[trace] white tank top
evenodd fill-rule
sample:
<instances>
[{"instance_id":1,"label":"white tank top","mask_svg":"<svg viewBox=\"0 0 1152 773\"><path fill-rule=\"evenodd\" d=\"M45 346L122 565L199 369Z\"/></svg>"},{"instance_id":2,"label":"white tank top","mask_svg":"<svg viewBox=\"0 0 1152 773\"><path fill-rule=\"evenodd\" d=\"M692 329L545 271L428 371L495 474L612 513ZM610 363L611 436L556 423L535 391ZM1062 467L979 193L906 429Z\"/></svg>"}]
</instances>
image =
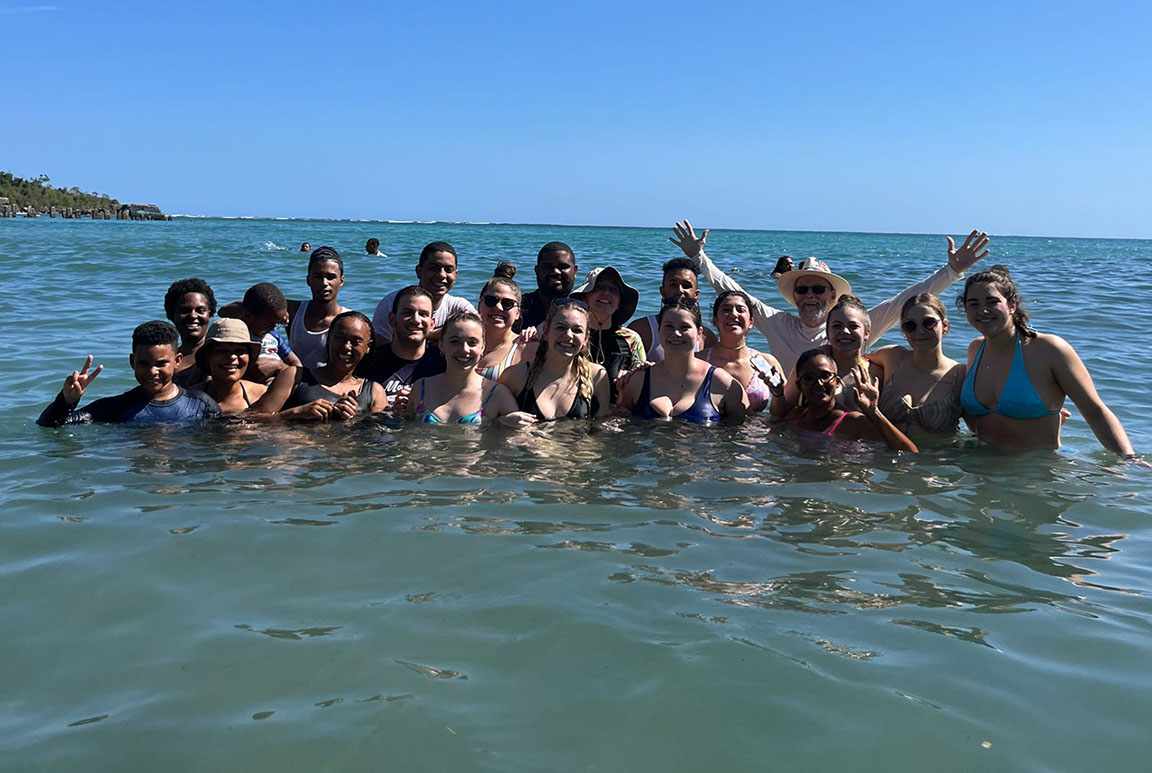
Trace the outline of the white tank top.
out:
<instances>
[{"instance_id":1,"label":"white tank top","mask_svg":"<svg viewBox=\"0 0 1152 773\"><path fill-rule=\"evenodd\" d=\"M289 344L300 359L303 365L308 368L314 368L327 360L327 342L328 328L318 332L308 330L305 323L305 316L309 301L303 300L300 304L290 326L288 336ZM343 307L339 307L338 314L348 310Z\"/></svg>"}]
</instances>

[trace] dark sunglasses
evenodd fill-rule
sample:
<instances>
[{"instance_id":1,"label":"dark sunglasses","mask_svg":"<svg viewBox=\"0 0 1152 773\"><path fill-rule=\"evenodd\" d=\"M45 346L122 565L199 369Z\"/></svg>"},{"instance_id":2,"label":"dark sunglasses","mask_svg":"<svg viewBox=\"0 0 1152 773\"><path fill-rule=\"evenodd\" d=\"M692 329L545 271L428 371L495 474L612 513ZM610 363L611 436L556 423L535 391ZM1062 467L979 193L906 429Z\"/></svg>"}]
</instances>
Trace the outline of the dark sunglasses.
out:
<instances>
[{"instance_id":1,"label":"dark sunglasses","mask_svg":"<svg viewBox=\"0 0 1152 773\"><path fill-rule=\"evenodd\" d=\"M515 299L506 297L502 298L494 295L485 295L482 300L487 307L494 308L498 306L503 310L507 311L519 305Z\"/></svg>"},{"instance_id":2,"label":"dark sunglasses","mask_svg":"<svg viewBox=\"0 0 1152 773\"><path fill-rule=\"evenodd\" d=\"M552 301L553 306L561 307L570 305L574 305L586 311L589 310L588 304L583 300L571 297L564 298L559 298Z\"/></svg>"},{"instance_id":3,"label":"dark sunglasses","mask_svg":"<svg viewBox=\"0 0 1152 773\"><path fill-rule=\"evenodd\" d=\"M819 373L805 373L797 378L798 384L805 387L811 387L820 384L827 384L832 382L839 376L835 373L824 371Z\"/></svg>"},{"instance_id":4,"label":"dark sunglasses","mask_svg":"<svg viewBox=\"0 0 1152 773\"><path fill-rule=\"evenodd\" d=\"M926 317L919 323L927 331L934 330L941 321L933 317ZM906 320L900 325L903 332L909 334L914 333L918 327L918 323L914 320Z\"/></svg>"},{"instance_id":5,"label":"dark sunglasses","mask_svg":"<svg viewBox=\"0 0 1152 773\"><path fill-rule=\"evenodd\" d=\"M823 295L829 288L824 285L805 286L795 285L793 289L797 295L807 295L809 291L816 295Z\"/></svg>"}]
</instances>

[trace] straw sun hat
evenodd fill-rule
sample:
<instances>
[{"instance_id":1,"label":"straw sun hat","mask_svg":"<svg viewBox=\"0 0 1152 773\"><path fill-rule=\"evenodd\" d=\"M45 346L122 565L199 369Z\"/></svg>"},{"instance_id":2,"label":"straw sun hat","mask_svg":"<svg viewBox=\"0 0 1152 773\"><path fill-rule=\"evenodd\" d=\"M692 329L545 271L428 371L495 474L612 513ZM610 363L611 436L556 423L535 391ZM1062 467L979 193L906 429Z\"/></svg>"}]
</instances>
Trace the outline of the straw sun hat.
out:
<instances>
[{"instance_id":1,"label":"straw sun hat","mask_svg":"<svg viewBox=\"0 0 1152 773\"><path fill-rule=\"evenodd\" d=\"M851 294L851 288L849 282L840 276L833 273L826 263L814 257L808 257L799 264L796 269L782 274L778 279L778 285L781 295L789 304L796 306L794 288L797 281L805 276L814 276L825 280L832 286L832 302L842 295Z\"/></svg>"}]
</instances>

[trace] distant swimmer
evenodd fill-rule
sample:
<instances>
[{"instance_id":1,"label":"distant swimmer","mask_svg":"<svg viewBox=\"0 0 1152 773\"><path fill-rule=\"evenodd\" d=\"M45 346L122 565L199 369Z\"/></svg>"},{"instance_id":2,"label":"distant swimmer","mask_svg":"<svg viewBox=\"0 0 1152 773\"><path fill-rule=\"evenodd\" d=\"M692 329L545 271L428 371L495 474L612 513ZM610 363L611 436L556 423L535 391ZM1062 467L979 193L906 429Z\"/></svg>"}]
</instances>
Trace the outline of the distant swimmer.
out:
<instances>
[{"instance_id":1,"label":"distant swimmer","mask_svg":"<svg viewBox=\"0 0 1152 773\"><path fill-rule=\"evenodd\" d=\"M532 419L518 412L515 400L506 386L481 376L477 370L484 348L484 327L478 315L469 311L461 311L450 316L443 327L440 345L445 357L446 369L444 373L417 380L405 405L405 415L423 424L480 424L496 420L514 426L531 423Z\"/></svg>"},{"instance_id":2,"label":"distant swimmer","mask_svg":"<svg viewBox=\"0 0 1152 773\"><path fill-rule=\"evenodd\" d=\"M1000 446L1020 448L1056 448L1060 446L1061 410L1065 399L1070 397L1102 445L1127 460L1146 464L1136 453L1120 421L1098 395L1089 372L1073 348L1059 336L1038 333L1031 329L1017 284L1006 267L998 265L969 277L956 304L965 311L969 322L982 336L969 344L967 373L961 389L961 401L966 421L980 439Z\"/></svg>"},{"instance_id":3,"label":"distant swimmer","mask_svg":"<svg viewBox=\"0 0 1152 773\"><path fill-rule=\"evenodd\" d=\"M303 242L300 248L300 252L307 253L312 251L311 244L307 242Z\"/></svg>"},{"instance_id":4,"label":"distant swimmer","mask_svg":"<svg viewBox=\"0 0 1152 773\"><path fill-rule=\"evenodd\" d=\"M449 294L456 282L458 266L456 250L449 243L437 241L427 244L421 252L415 270L419 286L426 290L432 300L434 317L434 328L429 337L432 341L438 339L439 331L449 316L459 311L477 312L467 299ZM385 296L377 305L372 320L377 339L382 343L391 339L393 334L389 319L393 306L393 302L398 290Z\"/></svg>"},{"instance_id":5,"label":"distant swimmer","mask_svg":"<svg viewBox=\"0 0 1152 773\"><path fill-rule=\"evenodd\" d=\"M156 320L144 323L135 328L132 335L132 351L129 361L139 386L123 394L96 400L81 410L78 406L89 385L103 371L103 364L91 371L94 358L89 354L82 369L68 376L61 391L40 416L37 423L49 427L97 422L150 424L191 421L221 416L221 412L214 400L199 390L188 390L175 384L173 378L182 357L178 350L179 334L170 323Z\"/></svg>"},{"instance_id":6,"label":"distant swimmer","mask_svg":"<svg viewBox=\"0 0 1152 773\"><path fill-rule=\"evenodd\" d=\"M590 318L587 303L571 298L554 301L545 320L536 352L532 360L505 370L500 379L515 396L519 409L536 421L551 421L559 419L591 419L605 414L611 407L609 381L604 367L593 362L589 350Z\"/></svg>"},{"instance_id":7,"label":"distant swimmer","mask_svg":"<svg viewBox=\"0 0 1152 773\"><path fill-rule=\"evenodd\" d=\"M898 429L911 436L953 434L957 431L961 414L960 392L965 373L964 365L945 356L942 349L943 338L949 331L949 323L945 309L939 298L929 292L910 297L901 309L901 329L909 348L894 345L880 348L866 355L869 360L882 366L886 378L882 382L879 407Z\"/></svg>"},{"instance_id":8,"label":"distant swimmer","mask_svg":"<svg viewBox=\"0 0 1152 773\"><path fill-rule=\"evenodd\" d=\"M855 401L859 411L847 411L837 404L836 395L841 383L835 360L820 349L812 349L801 354L796 365L796 378L804 402L803 406L794 408L787 417L799 429L845 440L882 441L893 450L918 452L916 445L887 419L878 408L879 392L877 379L870 379L858 366L855 370Z\"/></svg>"},{"instance_id":9,"label":"distant swimmer","mask_svg":"<svg viewBox=\"0 0 1152 773\"><path fill-rule=\"evenodd\" d=\"M330 326L325 363L313 369L304 369L301 380L278 415L282 418L304 420L339 421L354 419L359 415L384 411L388 403L383 387L369 377L372 367L371 358L374 345L374 337L371 321L359 311L348 311L337 316Z\"/></svg>"},{"instance_id":10,"label":"distant swimmer","mask_svg":"<svg viewBox=\"0 0 1152 773\"><path fill-rule=\"evenodd\" d=\"M697 342L702 332L702 322L698 305L694 299L678 296L666 301L658 315L660 341L666 351L664 359L630 378L621 391L619 403L636 417L648 419L674 419L704 424L726 419L743 420L748 410L747 398L742 385L725 370L696 357Z\"/></svg>"},{"instance_id":11,"label":"distant swimmer","mask_svg":"<svg viewBox=\"0 0 1152 773\"><path fill-rule=\"evenodd\" d=\"M659 292L662 301L679 296L699 301L698 268L691 260L682 257L670 259L662 265L662 277ZM631 322L629 328L640 336L648 361L657 362L663 359L664 352L659 340L657 314L651 314ZM708 329L704 327L702 336L698 341L698 351L716 344L716 336Z\"/></svg>"},{"instance_id":12,"label":"distant swimmer","mask_svg":"<svg viewBox=\"0 0 1152 773\"><path fill-rule=\"evenodd\" d=\"M794 261L791 256L786 255L779 258L776 265L773 270L772 277L777 279L784 274L795 269Z\"/></svg>"},{"instance_id":13,"label":"distant swimmer","mask_svg":"<svg viewBox=\"0 0 1152 773\"><path fill-rule=\"evenodd\" d=\"M217 312L217 302L209 283L197 278L189 278L172 283L165 294L164 307L166 316L174 325L180 336L179 352L183 357L177 369L176 381L185 387L190 385L181 378L181 374L193 376L196 363L195 354L202 344L212 318Z\"/></svg>"},{"instance_id":14,"label":"distant swimmer","mask_svg":"<svg viewBox=\"0 0 1152 773\"><path fill-rule=\"evenodd\" d=\"M379 239L373 237L367 240L365 248L366 255L370 257L382 257L380 258L388 257L387 255L379 251L380 242Z\"/></svg>"},{"instance_id":15,"label":"distant swimmer","mask_svg":"<svg viewBox=\"0 0 1152 773\"><path fill-rule=\"evenodd\" d=\"M767 340L771 352L789 372L801 353L827 342L825 321L829 310L839 296L852 293L848 281L832 272L826 264L814 258L807 258L797 269L782 274L777 281L782 298L797 309L797 315L782 312L751 296L754 324ZM868 310L871 320L873 337L878 338L898 323L900 309L907 298L922 292L940 293L963 275L968 268L987 255L988 236L974 230L958 250L949 236L948 240L947 263L930 277L909 287L896 296ZM675 224L672 241L695 263L717 292L744 289L715 265L703 251L708 230L697 236L689 221Z\"/></svg>"},{"instance_id":16,"label":"distant swimmer","mask_svg":"<svg viewBox=\"0 0 1152 773\"><path fill-rule=\"evenodd\" d=\"M535 266L537 289L523 295L522 312L522 326L527 327L537 327L543 322L553 301L559 298L567 298L574 287L577 274L577 263L571 248L563 242L554 241L546 244L539 250Z\"/></svg>"}]
</instances>

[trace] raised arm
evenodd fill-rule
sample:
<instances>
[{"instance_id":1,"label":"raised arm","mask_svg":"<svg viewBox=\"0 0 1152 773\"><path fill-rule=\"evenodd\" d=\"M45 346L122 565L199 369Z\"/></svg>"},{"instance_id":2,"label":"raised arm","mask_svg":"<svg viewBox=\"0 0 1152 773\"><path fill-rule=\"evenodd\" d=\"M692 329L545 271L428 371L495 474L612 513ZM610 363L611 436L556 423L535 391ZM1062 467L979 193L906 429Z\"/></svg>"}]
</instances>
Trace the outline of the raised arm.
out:
<instances>
[{"instance_id":1,"label":"raised arm","mask_svg":"<svg viewBox=\"0 0 1152 773\"><path fill-rule=\"evenodd\" d=\"M717 293L728 291L741 291L750 297L754 321L766 320L783 312L766 304L750 294L737 282L717 267L704 252L703 248L709 231L705 229L698 237L688 220L674 224L674 236L669 238L672 243L678 246L697 267L703 276Z\"/></svg>"},{"instance_id":2,"label":"raised arm","mask_svg":"<svg viewBox=\"0 0 1152 773\"><path fill-rule=\"evenodd\" d=\"M963 276L964 272L978 261L990 254L988 247L990 240L986 233L974 230L969 235L961 247L957 248L952 238L947 236L947 261L945 265L930 276L869 310L871 321L871 340L875 341L899 322L901 309L907 299L921 293L932 293L938 295Z\"/></svg>"},{"instance_id":3,"label":"raised arm","mask_svg":"<svg viewBox=\"0 0 1152 773\"><path fill-rule=\"evenodd\" d=\"M61 426L69 421L70 415L82 398L88 386L103 370L103 364L99 365L94 371L89 372L95 358L89 354L81 370L72 372L66 379L60 392L55 399L42 413L37 422L40 426L56 427Z\"/></svg>"}]
</instances>

